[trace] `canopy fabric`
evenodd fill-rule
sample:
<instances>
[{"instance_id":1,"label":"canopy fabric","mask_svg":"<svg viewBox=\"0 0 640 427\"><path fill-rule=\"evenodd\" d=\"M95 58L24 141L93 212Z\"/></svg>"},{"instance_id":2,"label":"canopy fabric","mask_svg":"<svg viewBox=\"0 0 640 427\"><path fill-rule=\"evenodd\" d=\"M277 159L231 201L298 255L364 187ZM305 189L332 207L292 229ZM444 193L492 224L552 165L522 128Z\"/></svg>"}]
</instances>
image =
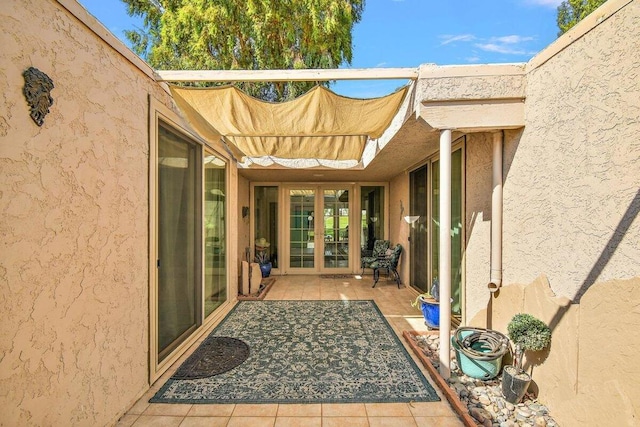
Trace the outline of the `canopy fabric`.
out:
<instances>
[{"instance_id":1,"label":"canopy fabric","mask_svg":"<svg viewBox=\"0 0 640 427\"><path fill-rule=\"evenodd\" d=\"M295 100L279 103L270 103L252 97L233 86L206 88L180 87L171 85L170 89L176 103L191 126L205 138L214 139L224 136L232 152L237 158L270 156L289 159L360 160L367 140L379 138L395 116L407 91L407 86L385 97L369 99L355 99L341 96L319 85Z\"/></svg>"}]
</instances>

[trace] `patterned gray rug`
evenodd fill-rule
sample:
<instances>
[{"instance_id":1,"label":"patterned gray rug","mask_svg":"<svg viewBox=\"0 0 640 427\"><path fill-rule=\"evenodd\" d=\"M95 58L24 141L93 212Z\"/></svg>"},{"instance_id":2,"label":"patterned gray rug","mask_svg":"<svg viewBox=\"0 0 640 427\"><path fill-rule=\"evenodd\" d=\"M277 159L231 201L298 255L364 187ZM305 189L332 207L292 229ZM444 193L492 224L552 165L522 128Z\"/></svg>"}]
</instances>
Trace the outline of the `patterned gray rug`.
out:
<instances>
[{"instance_id":1,"label":"patterned gray rug","mask_svg":"<svg viewBox=\"0 0 640 427\"><path fill-rule=\"evenodd\" d=\"M250 354L245 362L228 371L211 377L196 379L169 379L149 402L156 403L329 403L438 401L438 396L410 357L374 302L359 301L241 301L210 335L232 337L249 344Z\"/></svg>"}]
</instances>

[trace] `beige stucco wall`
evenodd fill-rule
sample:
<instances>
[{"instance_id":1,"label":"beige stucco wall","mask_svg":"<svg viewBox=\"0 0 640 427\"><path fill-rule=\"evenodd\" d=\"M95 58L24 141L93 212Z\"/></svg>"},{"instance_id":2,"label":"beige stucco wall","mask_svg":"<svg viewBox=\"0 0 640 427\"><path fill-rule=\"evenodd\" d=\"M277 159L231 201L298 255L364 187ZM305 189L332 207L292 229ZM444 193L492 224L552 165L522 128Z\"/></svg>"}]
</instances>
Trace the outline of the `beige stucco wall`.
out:
<instances>
[{"instance_id":1,"label":"beige stucco wall","mask_svg":"<svg viewBox=\"0 0 640 427\"><path fill-rule=\"evenodd\" d=\"M0 10L0 201L2 245L0 251L0 391L0 425L61 425L89 426L112 425L148 388L149 364L149 191L149 96L171 107L167 93L149 77L151 71L121 55L56 1L7 0ZM32 121L22 90L24 83L22 72L32 65L49 75L55 86L52 92L54 103L41 128ZM97 25L75 2L65 1L86 22ZM102 27L101 36L118 41ZM230 191L236 191L232 170ZM234 241L229 248L236 252Z\"/></svg>"},{"instance_id":2,"label":"beige stucco wall","mask_svg":"<svg viewBox=\"0 0 640 427\"><path fill-rule=\"evenodd\" d=\"M553 342L542 364L534 368L533 374L542 402L548 405L560 425L638 425L640 417L640 369L637 364L640 336L636 332L640 323L640 218L640 121L640 80L637 73L640 60L640 1L609 1L604 8L614 13L600 22L585 22L533 59L528 67L524 131L506 138L505 150L503 249L504 287L493 300L488 318L490 327L505 331L509 319L519 311L528 312L550 324L553 331ZM486 324L487 312L479 311L469 323Z\"/></svg>"},{"instance_id":3,"label":"beige stucco wall","mask_svg":"<svg viewBox=\"0 0 640 427\"><path fill-rule=\"evenodd\" d=\"M410 243L408 239L410 232L409 224L407 224L402 217L409 214L409 174L405 172L391 179L389 186L389 238L392 244L402 244L403 250L398 268L402 283L406 286L411 285L410 280ZM401 203L405 210L401 213Z\"/></svg>"}]
</instances>

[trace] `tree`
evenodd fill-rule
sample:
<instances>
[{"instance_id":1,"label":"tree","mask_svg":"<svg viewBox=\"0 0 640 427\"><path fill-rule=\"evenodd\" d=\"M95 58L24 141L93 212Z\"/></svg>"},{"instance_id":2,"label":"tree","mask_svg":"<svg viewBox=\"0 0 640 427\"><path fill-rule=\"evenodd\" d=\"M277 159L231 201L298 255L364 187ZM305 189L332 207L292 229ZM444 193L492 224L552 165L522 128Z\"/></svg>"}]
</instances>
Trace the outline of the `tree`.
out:
<instances>
[{"instance_id":1,"label":"tree","mask_svg":"<svg viewBox=\"0 0 640 427\"><path fill-rule=\"evenodd\" d=\"M607 1L605 0L565 0L559 5L557 15L557 23L560 30L558 36L562 35L597 8Z\"/></svg>"},{"instance_id":2,"label":"tree","mask_svg":"<svg viewBox=\"0 0 640 427\"><path fill-rule=\"evenodd\" d=\"M128 7L129 16L143 16L144 28L125 32L135 51L156 69L280 69L335 68L344 63L350 64L352 59L352 28L361 19L365 0L122 0ZM290 99L310 89L315 82L277 83L236 83L251 95L272 101Z\"/></svg>"}]
</instances>

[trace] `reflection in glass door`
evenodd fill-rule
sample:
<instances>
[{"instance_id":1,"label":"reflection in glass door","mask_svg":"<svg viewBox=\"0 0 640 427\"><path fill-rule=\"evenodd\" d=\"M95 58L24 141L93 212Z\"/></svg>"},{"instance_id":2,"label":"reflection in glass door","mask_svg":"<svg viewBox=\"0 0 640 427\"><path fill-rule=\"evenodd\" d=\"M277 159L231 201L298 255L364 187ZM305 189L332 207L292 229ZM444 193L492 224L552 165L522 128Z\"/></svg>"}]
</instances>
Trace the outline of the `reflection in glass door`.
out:
<instances>
[{"instance_id":1,"label":"reflection in glass door","mask_svg":"<svg viewBox=\"0 0 640 427\"><path fill-rule=\"evenodd\" d=\"M327 189L323 191L323 243L324 265L324 269L349 268L349 191L345 189L336 190L334 189Z\"/></svg>"},{"instance_id":2,"label":"reflection in glass door","mask_svg":"<svg viewBox=\"0 0 640 427\"><path fill-rule=\"evenodd\" d=\"M225 223L226 201L226 165L224 161L211 153L206 153L204 160L204 233L205 244L204 257L204 314L206 318L227 299L226 282L226 238L225 233L226 227Z\"/></svg>"},{"instance_id":3,"label":"reflection in glass door","mask_svg":"<svg viewBox=\"0 0 640 427\"><path fill-rule=\"evenodd\" d=\"M427 243L429 222L427 220L428 216L427 209L428 204L427 191L427 166L425 165L410 173L410 189L411 193L410 206L410 215L419 217L411 226L410 233L410 252L411 256L410 275L411 284L424 292L428 292L428 248Z\"/></svg>"},{"instance_id":4,"label":"reflection in glass door","mask_svg":"<svg viewBox=\"0 0 640 427\"><path fill-rule=\"evenodd\" d=\"M315 190L311 189L291 189L289 192L289 267L294 268L302 268L311 269L315 268L315 215L314 211L315 205Z\"/></svg>"},{"instance_id":5,"label":"reflection in glass door","mask_svg":"<svg viewBox=\"0 0 640 427\"><path fill-rule=\"evenodd\" d=\"M157 316L158 361L161 361L193 332L201 322L200 306L201 302L201 199L201 150L199 146L160 125L158 132L157 195L158 228L157 233Z\"/></svg>"}]
</instances>

